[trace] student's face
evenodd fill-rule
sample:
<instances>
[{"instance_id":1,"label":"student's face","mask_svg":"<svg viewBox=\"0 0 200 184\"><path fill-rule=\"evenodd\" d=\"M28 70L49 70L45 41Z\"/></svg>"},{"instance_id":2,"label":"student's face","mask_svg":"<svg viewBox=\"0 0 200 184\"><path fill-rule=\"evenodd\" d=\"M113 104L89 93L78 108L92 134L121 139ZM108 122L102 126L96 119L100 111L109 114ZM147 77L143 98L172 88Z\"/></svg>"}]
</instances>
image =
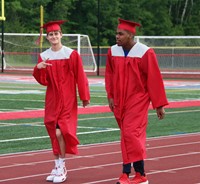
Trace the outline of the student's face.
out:
<instances>
[{"instance_id":1,"label":"student's face","mask_svg":"<svg viewBox=\"0 0 200 184\"><path fill-rule=\"evenodd\" d=\"M47 40L51 43L49 44L54 44L52 45L57 44L61 42L62 35L61 31L51 31L53 32L49 32L47 35Z\"/></svg>"},{"instance_id":2,"label":"student's face","mask_svg":"<svg viewBox=\"0 0 200 184\"><path fill-rule=\"evenodd\" d=\"M130 44L133 40L133 35L129 32L125 30L119 29L117 29L116 34L116 42L118 46L120 46L124 47Z\"/></svg>"}]
</instances>

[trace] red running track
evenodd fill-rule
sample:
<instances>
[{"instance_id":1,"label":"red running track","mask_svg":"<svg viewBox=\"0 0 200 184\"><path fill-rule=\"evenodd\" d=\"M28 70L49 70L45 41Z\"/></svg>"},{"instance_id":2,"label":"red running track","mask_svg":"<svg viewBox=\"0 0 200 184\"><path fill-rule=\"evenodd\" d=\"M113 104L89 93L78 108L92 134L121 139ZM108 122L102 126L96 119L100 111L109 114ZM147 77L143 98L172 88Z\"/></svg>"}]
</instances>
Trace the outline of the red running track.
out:
<instances>
[{"instance_id":1,"label":"red running track","mask_svg":"<svg viewBox=\"0 0 200 184\"><path fill-rule=\"evenodd\" d=\"M147 139L147 151L148 157L145 162L146 170L147 175L151 184L200 184L200 133L190 134L153 138ZM121 173L121 155L119 142L114 142L112 143L107 143L83 146L79 146L79 155L75 156L71 155L67 155L68 180L63 183L72 184L104 184L115 183ZM0 155L0 183L9 184L46 184L48 183L44 180L53 166L52 153L48 150L43 150L43 151L20 153L18 154Z\"/></svg>"}]
</instances>

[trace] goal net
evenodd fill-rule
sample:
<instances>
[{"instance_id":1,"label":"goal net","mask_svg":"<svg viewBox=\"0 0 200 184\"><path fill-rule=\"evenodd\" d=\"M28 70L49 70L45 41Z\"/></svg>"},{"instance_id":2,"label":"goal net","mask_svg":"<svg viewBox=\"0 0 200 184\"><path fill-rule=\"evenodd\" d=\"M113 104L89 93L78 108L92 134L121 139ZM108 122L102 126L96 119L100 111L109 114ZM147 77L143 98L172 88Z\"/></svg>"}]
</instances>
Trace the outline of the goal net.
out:
<instances>
[{"instance_id":1,"label":"goal net","mask_svg":"<svg viewBox=\"0 0 200 184\"><path fill-rule=\"evenodd\" d=\"M46 35L43 35L43 41L42 48L40 48L40 46L36 44L36 42L39 36L39 34L28 34L8 33L4 33L4 62L2 67L4 67L4 70L13 71L19 71L23 72L28 71L32 71L37 62L39 53L40 53L50 47L49 42L45 39ZM80 55L82 59L85 72L95 72L97 67L96 68L96 63L94 55L90 41L88 35L76 34L63 34L62 43L64 45L73 49L77 50ZM1 64L2 66L2 61Z\"/></svg>"},{"instance_id":2,"label":"goal net","mask_svg":"<svg viewBox=\"0 0 200 184\"><path fill-rule=\"evenodd\" d=\"M138 36L134 38L136 39L136 41L143 43L153 48L154 48L159 64L162 73L175 74L181 73L186 74L200 74L200 36Z\"/></svg>"}]
</instances>

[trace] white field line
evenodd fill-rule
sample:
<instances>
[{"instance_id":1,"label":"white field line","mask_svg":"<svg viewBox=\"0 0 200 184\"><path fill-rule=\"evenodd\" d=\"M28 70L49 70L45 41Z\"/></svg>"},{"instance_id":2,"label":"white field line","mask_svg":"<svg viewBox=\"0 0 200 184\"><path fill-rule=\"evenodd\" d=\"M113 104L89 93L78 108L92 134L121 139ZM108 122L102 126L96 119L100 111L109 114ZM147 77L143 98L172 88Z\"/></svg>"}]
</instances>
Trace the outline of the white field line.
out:
<instances>
[{"instance_id":1,"label":"white field line","mask_svg":"<svg viewBox=\"0 0 200 184\"><path fill-rule=\"evenodd\" d=\"M45 110L41 108L36 108L30 107L32 108L28 107L24 107L24 110L30 110L28 111L33 110L33 111L38 110Z\"/></svg>"},{"instance_id":2,"label":"white field line","mask_svg":"<svg viewBox=\"0 0 200 184\"><path fill-rule=\"evenodd\" d=\"M37 137L32 137L20 138L14 139L0 140L0 143L10 142L19 141L29 140L38 139L42 139L49 138L49 136L39 136ZM101 130L86 132L80 132L76 134L78 135L93 134L106 132L119 131L119 129L117 128L110 128L105 130Z\"/></svg>"},{"instance_id":3,"label":"white field line","mask_svg":"<svg viewBox=\"0 0 200 184\"><path fill-rule=\"evenodd\" d=\"M50 153L52 152L51 149L46 149L44 150L37 150L22 152L12 153L6 154L2 154L0 155L0 159L9 157L16 157L23 156L23 157L27 155L43 154ZM181 138L192 137L199 136L200 134L200 132L196 132L198 133L191 133L185 134L173 135L165 136L153 137L147 138L147 142L154 141L154 142L157 141L169 139L177 139ZM83 145L79 145L79 149L87 149L99 147L105 147L105 151L106 149L106 147L112 145L118 145L121 143L118 141L115 141L111 142L98 143ZM146 149L151 149L149 148L148 148Z\"/></svg>"},{"instance_id":4,"label":"white field line","mask_svg":"<svg viewBox=\"0 0 200 184\"><path fill-rule=\"evenodd\" d=\"M36 89L37 86L37 89L42 90L46 90L46 88L42 86L38 86L36 83L36 85L32 87L33 86L26 86L28 85L24 86L20 86L16 84L16 86L4 85L6 86L1 86L0 89L11 89L9 88L14 89L21 89L19 90L24 89L22 90L27 89L27 90L32 89ZM33 85L35 84L30 84Z\"/></svg>"},{"instance_id":5,"label":"white field line","mask_svg":"<svg viewBox=\"0 0 200 184\"><path fill-rule=\"evenodd\" d=\"M66 161L73 160L75 159L76 160L78 159L91 158L102 156L121 154L121 151L117 151L113 152L102 153L96 154L87 155L79 156L75 156L66 158ZM53 160L47 160L45 161L31 162L19 164L13 164L4 166L0 166L0 169L8 168L11 167L11 168L13 167L17 167L25 165L30 165L41 164L46 163L53 162ZM34 154L32 155L30 154L29 156L34 156Z\"/></svg>"},{"instance_id":6,"label":"white field line","mask_svg":"<svg viewBox=\"0 0 200 184\"><path fill-rule=\"evenodd\" d=\"M200 166L200 165L192 165L190 166L177 168L173 168L165 170L154 171L152 172L148 172L147 175L151 175L161 173L170 173L176 171L184 170L189 169L187 170L194 168L199 168ZM116 180L117 182L118 178L109 178L111 179L100 180L91 182L83 183L81 184L92 184L103 183L115 180Z\"/></svg>"},{"instance_id":7,"label":"white field line","mask_svg":"<svg viewBox=\"0 0 200 184\"><path fill-rule=\"evenodd\" d=\"M0 143L6 142L19 141L27 140L40 139L48 138L48 136L41 136L37 137L32 137L22 138L14 139L0 140ZM116 131L120 130L117 128L108 128L105 130L100 130L88 132L83 132L77 133L78 135L89 134L101 133L104 132ZM185 113L195 112L199 112L200 110L186 110L184 111L176 111L168 112L165 114L170 114ZM113 116L108 116L110 117L102 117L92 118L93 120L95 119L99 119L114 118ZM88 120L90 119L91 121L91 118L86 118L84 119L79 119L78 121ZM154 115L157 113L149 113L149 115Z\"/></svg>"},{"instance_id":8,"label":"white field line","mask_svg":"<svg viewBox=\"0 0 200 184\"><path fill-rule=\"evenodd\" d=\"M22 109L0 109L0 113L6 113L11 114L13 112L14 113L19 112L32 111L39 110L37 111L42 111L45 109L37 108L32 108L24 107L23 111Z\"/></svg>"},{"instance_id":9,"label":"white field line","mask_svg":"<svg viewBox=\"0 0 200 184\"><path fill-rule=\"evenodd\" d=\"M92 120L103 119L107 119L114 118L114 116L106 116L104 117L99 117L85 118L79 118L78 121L83 121ZM186 113L195 112L199 112L200 110L185 110L183 111L178 111L166 112L166 114L171 114ZM7 123L9 126L9 124L12 125L23 125L25 124L15 124ZM154 115L157 113L150 113L147 115L151 115L149 116ZM0 125L3 124L7 124L5 123L1 123L0 121ZM30 123L33 127L34 123ZM28 125L28 123L26 124L24 125ZM41 110L40 108L39 110ZM82 126L81 128L83 128Z\"/></svg>"},{"instance_id":10,"label":"white field line","mask_svg":"<svg viewBox=\"0 0 200 184\"><path fill-rule=\"evenodd\" d=\"M66 158L66 161L72 160L76 159L75 160L79 159L92 158L102 156L114 155L119 154L121 155L121 151L116 151L114 152L110 152L102 153L87 155L79 156L75 156L68 158ZM200 154L200 152L186 152L188 153L176 154L164 156L155 157L146 159L144 160L148 161L146 160L150 161L154 160L167 159L176 157L189 156L196 155ZM19 164L13 164L4 166L0 166L0 169L17 167L29 165L33 165L46 163L53 162L53 160L44 160L46 161L31 162ZM162 147L153 147L155 148L151 148L154 149L162 149ZM30 154L27 156L35 156L35 154ZM167 146L170 147L171 147L171 145Z\"/></svg>"},{"instance_id":11,"label":"white field line","mask_svg":"<svg viewBox=\"0 0 200 184\"><path fill-rule=\"evenodd\" d=\"M0 159L5 158L18 157L22 157L32 155L51 153L52 152L51 149L46 149L42 150L37 150L22 152L13 153L3 154L0 155ZM181 138L192 137L199 136L200 134L200 132L196 132L198 133L193 133L183 134L175 135L163 136L147 138L147 142L152 141L159 141L168 139L177 139ZM111 145L116 146L114 145L118 145L121 143L118 141L112 141L114 142L97 143L92 144L80 145L78 146L80 150L88 149L93 148L106 147ZM149 149L151 148L146 148ZM105 149L106 151L106 148Z\"/></svg>"},{"instance_id":12,"label":"white field line","mask_svg":"<svg viewBox=\"0 0 200 184\"><path fill-rule=\"evenodd\" d=\"M178 100L171 99L169 103L174 102L183 102L192 101L190 102L195 101L199 101L200 99L200 98L185 98L183 99L176 99ZM24 102L28 101L26 102L30 101L35 102L39 102L43 103L45 101L43 100L34 100L18 99L0 99L2 101L24 101ZM8 111L12 111L10 112L17 111L24 111L20 109L19 110L17 109L0 109L0 113L1 111L3 112L7 110ZM99 96L95 95L90 97L104 97L102 98L106 97L106 95L104 96L105 95L101 96L103 95ZM198 94L186 94L189 95L200 95ZM32 110L35 108L25 108L28 109ZM92 105L99 106L99 104L98 104L94 104ZM105 106L103 103L102 106ZM182 94L184 93L179 93ZM177 92L176 94L178 94ZM37 109L36 107L35 109ZM40 109L39 107L38 109Z\"/></svg>"},{"instance_id":13,"label":"white field line","mask_svg":"<svg viewBox=\"0 0 200 184\"><path fill-rule=\"evenodd\" d=\"M5 122L0 122L0 127L15 126L33 126L38 127L36 126L42 127L46 126L42 123L44 122L39 122L25 123L5 123L7 122L3 123ZM112 129L114 128L109 128L95 127L78 126L78 129L97 129L101 130Z\"/></svg>"},{"instance_id":14,"label":"white field line","mask_svg":"<svg viewBox=\"0 0 200 184\"><path fill-rule=\"evenodd\" d=\"M33 102L46 102L43 100L39 100L25 99L0 99L2 101L17 101L30 102L30 101Z\"/></svg>"},{"instance_id":15,"label":"white field line","mask_svg":"<svg viewBox=\"0 0 200 184\"><path fill-rule=\"evenodd\" d=\"M24 123L12 123L0 122L0 127L16 126L33 126L38 127L36 126L43 127L46 125L40 123L43 123L41 122Z\"/></svg>"},{"instance_id":16,"label":"white field line","mask_svg":"<svg viewBox=\"0 0 200 184\"><path fill-rule=\"evenodd\" d=\"M78 121L82 121L91 120L101 119L114 118L114 116L106 116L104 117L98 117L86 118L82 118L78 119ZM166 112L166 114L171 114L186 113L195 112L199 112L200 110L196 109L197 110L190 110L176 111ZM149 116L154 115L157 113L150 113L147 115L151 115ZM37 110L41 110L43 109L39 109ZM21 112L24 110L19 111Z\"/></svg>"},{"instance_id":17,"label":"white field line","mask_svg":"<svg viewBox=\"0 0 200 184\"><path fill-rule=\"evenodd\" d=\"M18 111L22 109L2 109L4 108L0 109L0 112L9 111L9 112L12 111L10 112L14 111Z\"/></svg>"},{"instance_id":18,"label":"white field line","mask_svg":"<svg viewBox=\"0 0 200 184\"><path fill-rule=\"evenodd\" d=\"M174 171L184 170L187 169L196 168L200 167L200 165L192 165L190 166L184 167L174 168L163 170L155 171L146 173L148 174L146 175L149 175L161 173L170 173ZM94 166L84 167L73 169L68 170L68 172L80 171L89 169L93 169L106 167L118 165L120 164L121 166L121 162L116 163L106 164L98 165ZM41 174L33 175L18 177L6 179L0 180L0 183L3 182L17 180L30 178L46 175L50 174L48 173L43 173ZM117 178L109 178L111 179L100 180L91 182L83 183L81 184L88 184L103 183L107 181L111 181L119 179Z\"/></svg>"},{"instance_id":19,"label":"white field line","mask_svg":"<svg viewBox=\"0 0 200 184\"><path fill-rule=\"evenodd\" d=\"M196 145L200 144L200 141L195 141L197 142L190 142L184 143L174 144L170 146L172 147L174 147L181 146L189 145L198 144ZM163 146L158 146L159 149L160 148L165 148L169 146L170 145L165 145ZM152 147L150 148L146 148L149 150L157 148L157 147Z\"/></svg>"},{"instance_id":20,"label":"white field line","mask_svg":"<svg viewBox=\"0 0 200 184\"><path fill-rule=\"evenodd\" d=\"M14 123L8 123L0 122L0 127L9 126L16 126L18 124Z\"/></svg>"},{"instance_id":21,"label":"white field line","mask_svg":"<svg viewBox=\"0 0 200 184\"><path fill-rule=\"evenodd\" d=\"M196 132L194 133L188 133L184 134L172 135L163 136L155 137L148 138L147 141L157 141L165 139L170 139L168 138L173 139L188 137L200 136L200 132Z\"/></svg>"}]
</instances>

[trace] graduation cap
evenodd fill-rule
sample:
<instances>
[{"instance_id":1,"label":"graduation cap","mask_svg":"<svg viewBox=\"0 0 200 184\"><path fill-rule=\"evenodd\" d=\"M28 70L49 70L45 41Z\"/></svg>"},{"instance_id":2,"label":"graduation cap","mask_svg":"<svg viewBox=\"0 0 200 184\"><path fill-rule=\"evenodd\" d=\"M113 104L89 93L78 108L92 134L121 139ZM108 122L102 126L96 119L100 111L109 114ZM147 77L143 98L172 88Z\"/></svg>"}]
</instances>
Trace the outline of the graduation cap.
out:
<instances>
[{"instance_id":1,"label":"graduation cap","mask_svg":"<svg viewBox=\"0 0 200 184\"><path fill-rule=\"evenodd\" d=\"M45 24L40 28L42 28L46 29L46 32L49 33L49 32L61 30L61 29L60 25L64 23L65 22L67 21L65 20L59 20L55 21L51 21Z\"/></svg>"},{"instance_id":2,"label":"graduation cap","mask_svg":"<svg viewBox=\"0 0 200 184\"><path fill-rule=\"evenodd\" d=\"M120 29L126 30L129 31L134 34L136 33L136 26L140 27L141 25L141 24L134 22L126 20L119 18L118 21L119 19L119 23L117 28Z\"/></svg>"},{"instance_id":3,"label":"graduation cap","mask_svg":"<svg viewBox=\"0 0 200 184\"><path fill-rule=\"evenodd\" d=\"M51 21L47 23L40 27L40 34L37 40L35 41L36 45L38 45L42 42L42 38L43 28L45 29L47 33L54 31L58 31L61 30L61 27L59 26L65 22L68 22L65 20L58 20L56 21Z\"/></svg>"}]
</instances>

